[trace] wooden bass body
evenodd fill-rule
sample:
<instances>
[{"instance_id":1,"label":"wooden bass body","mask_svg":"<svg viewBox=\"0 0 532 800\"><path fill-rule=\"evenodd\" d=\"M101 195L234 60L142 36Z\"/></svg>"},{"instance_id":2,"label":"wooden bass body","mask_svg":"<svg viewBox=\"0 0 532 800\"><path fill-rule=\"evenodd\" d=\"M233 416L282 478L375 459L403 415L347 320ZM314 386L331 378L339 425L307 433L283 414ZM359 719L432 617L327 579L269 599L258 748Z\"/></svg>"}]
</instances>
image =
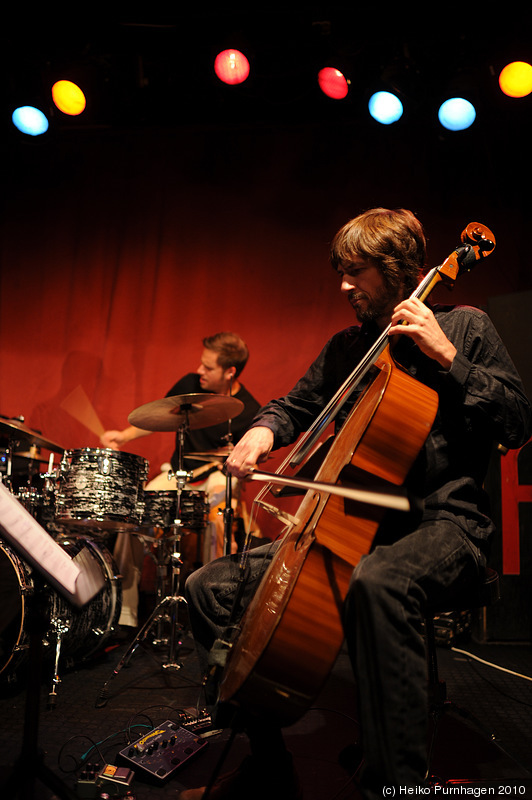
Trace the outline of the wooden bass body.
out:
<instances>
[{"instance_id":1,"label":"wooden bass body","mask_svg":"<svg viewBox=\"0 0 532 800\"><path fill-rule=\"evenodd\" d=\"M253 713L264 715L282 725L292 724L310 707L333 666L343 642L342 609L354 568L369 551L384 511L380 508L316 491L308 491L297 513L298 523L287 532L242 620L240 632L232 646L219 688L219 705L242 707ZM376 487L402 485L434 422L438 402L436 393L395 365L386 349L375 364L376 376L355 404L334 440L324 463L316 475L316 481Z\"/></svg>"}]
</instances>

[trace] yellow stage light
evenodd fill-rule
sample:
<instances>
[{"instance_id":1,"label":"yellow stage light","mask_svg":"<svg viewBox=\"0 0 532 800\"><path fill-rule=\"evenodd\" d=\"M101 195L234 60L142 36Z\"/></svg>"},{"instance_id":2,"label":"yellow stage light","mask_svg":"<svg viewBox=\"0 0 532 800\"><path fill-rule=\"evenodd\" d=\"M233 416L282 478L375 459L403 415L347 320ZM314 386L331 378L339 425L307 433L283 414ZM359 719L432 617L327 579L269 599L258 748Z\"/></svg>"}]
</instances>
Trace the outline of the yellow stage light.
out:
<instances>
[{"instance_id":1,"label":"yellow stage light","mask_svg":"<svg viewBox=\"0 0 532 800\"><path fill-rule=\"evenodd\" d=\"M82 113L86 106L86 100L83 91L73 82L66 80L59 80L52 86L52 96L54 103L59 110L68 115L76 116Z\"/></svg>"},{"instance_id":2,"label":"yellow stage light","mask_svg":"<svg viewBox=\"0 0 532 800\"><path fill-rule=\"evenodd\" d=\"M499 78L499 84L503 93L509 96L518 98L526 96L532 92L532 66L528 63L520 61L509 63L501 72Z\"/></svg>"}]
</instances>

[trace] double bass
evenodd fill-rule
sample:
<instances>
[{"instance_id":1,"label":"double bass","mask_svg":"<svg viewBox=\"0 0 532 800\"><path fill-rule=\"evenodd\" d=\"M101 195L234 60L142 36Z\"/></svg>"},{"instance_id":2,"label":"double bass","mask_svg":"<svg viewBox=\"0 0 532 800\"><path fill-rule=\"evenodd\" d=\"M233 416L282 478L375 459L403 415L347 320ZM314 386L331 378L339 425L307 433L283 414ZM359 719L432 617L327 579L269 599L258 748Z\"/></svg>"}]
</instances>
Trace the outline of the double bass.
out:
<instances>
[{"instance_id":1,"label":"double bass","mask_svg":"<svg viewBox=\"0 0 532 800\"><path fill-rule=\"evenodd\" d=\"M307 488L303 499L280 544L230 643L218 688L218 706L225 713L244 707L249 714L264 715L281 726L294 724L312 704L332 668L343 643L342 610L354 567L370 549L384 512L401 494L400 490L429 433L437 412L438 398L434 390L415 379L393 360L387 328L339 390L275 475L255 470L250 477L267 483L264 491L277 483ZM481 223L470 223L461 234L461 243L441 265L430 270L412 295L424 301L441 280L452 287L457 277L495 249L493 233ZM288 464L296 466L311 449L315 441L367 374L372 378L353 405L311 482L281 474ZM356 499L348 493L352 487L368 491Z\"/></svg>"}]
</instances>

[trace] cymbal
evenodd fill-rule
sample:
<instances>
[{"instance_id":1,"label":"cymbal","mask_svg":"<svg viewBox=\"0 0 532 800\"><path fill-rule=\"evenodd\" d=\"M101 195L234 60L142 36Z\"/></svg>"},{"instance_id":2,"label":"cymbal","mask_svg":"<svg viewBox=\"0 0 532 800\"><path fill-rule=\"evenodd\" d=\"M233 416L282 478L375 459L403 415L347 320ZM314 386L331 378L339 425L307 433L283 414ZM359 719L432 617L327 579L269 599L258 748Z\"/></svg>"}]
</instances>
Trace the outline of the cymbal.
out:
<instances>
[{"instance_id":1,"label":"cymbal","mask_svg":"<svg viewBox=\"0 0 532 800\"><path fill-rule=\"evenodd\" d=\"M13 460L16 462L19 458L23 461L34 461L34 462L47 464L49 459L42 458L39 454L35 455L30 452L19 452L17 451L12 454Z\"/></svg>"},{"instance_id":2,"label":"cymbal","mask_svg":"<svg viewBox=\"0 0 532 800\"><path fill-rule=\"evenodd\" d=\"M64 448L56 443L43 437L41 434L28 428L17 420L0 418L0 434L4 432L11 441L18 441L23 440L35 445L60 454L64 453Z\"/></svg>"},{"instance_id":3,"label":"cymbal","mask_svg":"<svg viewBox=\"0 0 532 800\"><path fill-rule=\"evenodd\" d=\"M128 417L129 423L143 429L151 431L176 431L183 426L193 429L197 429L221 423L238 416L244 408L244 404L234 397L222 395L205 393L196 393L166 397L143 405L134 410Z\"/></svg>"},{"instance_id":4,"label":"cymbal","mask_svg":"<svg viewBox=\"0 0 532 800\"><path fill-rule=\"evenodd\" d=\"M184 457L189 460L206 461L217 461L224 462L231 454L232 450L229 449L223 450L207 452L203 452L185 453ZM268 460L274 457L270 453L267 457Z\"/></svg>"},{"instance_id":5,"label":"cymbal","mask_svg":"<svg viewBox=\"0 0 532 800\"><path fill-rule=\"evenodd\" d=\"M200 452L186 453L184 457L191 460L208 461L217 461L224 462L229 456L232 451L228 449L222 451Z\"/></svg>"}]
</instances>

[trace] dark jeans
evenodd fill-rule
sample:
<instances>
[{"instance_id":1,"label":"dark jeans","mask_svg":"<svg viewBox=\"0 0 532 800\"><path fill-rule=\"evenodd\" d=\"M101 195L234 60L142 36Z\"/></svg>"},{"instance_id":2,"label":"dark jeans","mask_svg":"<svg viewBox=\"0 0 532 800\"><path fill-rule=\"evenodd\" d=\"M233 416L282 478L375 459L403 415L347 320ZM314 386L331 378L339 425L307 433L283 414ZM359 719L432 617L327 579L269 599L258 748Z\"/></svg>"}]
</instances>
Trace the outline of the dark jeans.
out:
<instances>
[{"instance_id":1,"label":"dark jeans","mask_svg":"<svg viewBox=\"0 0 532 800\"><path fill-rule=\"evenodd\" d=\"M382 797L382 786L420 786L423 782L426 770L427 714L427 683L425 645L422 630L424 611L428 607L445 611L463 602L478 585L485 559L460 528L451 520L439 520L423 524L414 532L392 544L380 546L363 558L354 570L344 609L345 635L357 684L365 764L363 780L367 798ZM190 576L185 587L192 628L203 662L214 640L223 633L232 606L238 575L238 563L235 555L211 562ZM264 571L263 557L271 558L271 549L262 547L250 552L250 578L243 603L250 597Z\"/></svg>"}]
</instances>

